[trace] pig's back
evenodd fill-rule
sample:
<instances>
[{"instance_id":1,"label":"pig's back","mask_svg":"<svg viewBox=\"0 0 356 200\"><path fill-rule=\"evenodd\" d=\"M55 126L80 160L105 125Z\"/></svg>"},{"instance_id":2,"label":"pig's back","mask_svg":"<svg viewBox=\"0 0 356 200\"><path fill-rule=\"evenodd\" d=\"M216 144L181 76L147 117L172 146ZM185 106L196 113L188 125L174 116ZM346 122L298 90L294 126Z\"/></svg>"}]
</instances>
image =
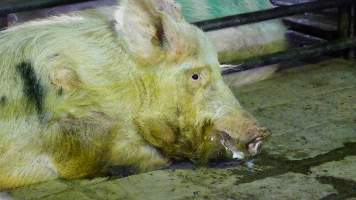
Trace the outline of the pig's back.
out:
<instances>
[{"instance_id":1,"label":"pig's back","mask_svg":"<svg viewBox=\"0 0 356 200\"><path fill-rule=\"evenodd\" d=\"M37 137L42 132L49 131L48 122L59 115L69 102L74 105L78 104L95 104L98 99L89 97L96 92L84 90L99 81L94 72L98 73L104 66L109 65L110 57L118 47L113 43L114 37L110 29L109 23L103 20L79 16L63 16L50 19L26 23L9 29L0 33L0 151L0 155L11 146L17 146L20 142L5 145L6 141L14 141L27 140L23 137ZM63 95L63 90L77 89L79 82L83 86L81 92L74 92L68 91L68 95Z\"/></svg>"},{"instance_id":2,"label":"pig's back","mask_svg":"<svg viewBox=\"0 0 356 200\"><path fill-rule=\"evenodd\" d=\"M58 69L63 68L71 70L84 82L88 84L93 83L98 83L97 78L93 73L99 73L106 66L111 65L115 61L114 57L120 52L120 45L115 43L114 33L110 30L109 23L103 20L80 16L63 16L44 20L31 22L16 26L0 33L0 90L1 88L0 98L2 103L12 101L25 96L27 92L34 93L31 98L40 104L39 96L45 96L44 92L49 90L52 83L49 77ZM30 84L29 88L23 87Z\"/></svg>"},{"instance_id":3,"label":"pig's back","mask_svg":"<svg viewBox=\"0 0 356 200\"><path fill-rule=\"evenodd\" d=\"M111 117L117 114L115 110L122 111L118 106L127 106L112 101L120 99L112 90L119 91L125 87L116 82L124 81L120 73L129 74L121 68L129 67L131 62L121 45L110 23L99 18L83 17L64 17L28 23L12 28L0 33L0 176L17 173L14 168L21 171L23 169L30 173L28 167L40 161L44 163L44 168L31 168L36 175L38 171L45 173L50 169L55 172L59 168L67 174L61 175L68 177L82 176L93 173L103 150L109 148L111 141L111 130L118 122ZM8 183L0 178L0 188ZM70 156L80 154L80 158ZM64 158L68 162L62 162ZM126 119L129 114L125 114ZM58 167L53 167L53 163Z\"/></svg>"}]
</instances>

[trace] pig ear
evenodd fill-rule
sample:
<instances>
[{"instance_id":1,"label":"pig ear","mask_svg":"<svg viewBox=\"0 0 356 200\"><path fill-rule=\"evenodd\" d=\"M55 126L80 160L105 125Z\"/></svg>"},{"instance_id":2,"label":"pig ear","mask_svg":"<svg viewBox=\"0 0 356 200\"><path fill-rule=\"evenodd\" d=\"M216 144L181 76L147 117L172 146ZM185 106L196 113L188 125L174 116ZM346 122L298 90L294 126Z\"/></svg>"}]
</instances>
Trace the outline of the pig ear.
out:
<instances>
[{"instance_id":1,"label":"pig ear","mask_svg":"<svg viewBox=\"0 0 356 200\"><path fill-rule=\"evenodd\" d=\"M174 24L184 19L180 13L180 7L171 0L124 0L119 8L115 13L115 28L118 33L118 37L123 40L125 47L129 50L132 55L136 56L136 60L141 61L147 64L160 60L165 54L167 46L174 46L174 44L177 32Z\"/></svg>"}]
</instances>

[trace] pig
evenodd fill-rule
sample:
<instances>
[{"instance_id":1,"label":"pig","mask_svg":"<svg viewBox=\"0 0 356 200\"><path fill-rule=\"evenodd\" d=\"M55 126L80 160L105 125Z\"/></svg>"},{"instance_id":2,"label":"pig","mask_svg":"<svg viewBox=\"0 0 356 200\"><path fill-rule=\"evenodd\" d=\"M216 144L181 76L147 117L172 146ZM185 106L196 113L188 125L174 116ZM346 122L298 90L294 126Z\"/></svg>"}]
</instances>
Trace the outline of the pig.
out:
<instances>
[{"instance_id":1,"label":"pig","mask_svg":"<svg viewBox=\"0 0 356 200\"><path fill-rule=\"evenodd\" d=\"M269 130L263 126L240 105L222 78L216 51L202 31L184 20L177 4L170 0L127 0L120 2L120 6L109 16L93 10L79 14L58 16L43 20L28 22L10 28L0 33L0 189L9 189L59 178L70 179L107 175L113 167L128 169L136 173L168 167L172 161L187 160L200 164L206 164L213 159L226 158L243 159L257 154L261 150L262 141L270 135Z\"/></svg>"}]
</instances>

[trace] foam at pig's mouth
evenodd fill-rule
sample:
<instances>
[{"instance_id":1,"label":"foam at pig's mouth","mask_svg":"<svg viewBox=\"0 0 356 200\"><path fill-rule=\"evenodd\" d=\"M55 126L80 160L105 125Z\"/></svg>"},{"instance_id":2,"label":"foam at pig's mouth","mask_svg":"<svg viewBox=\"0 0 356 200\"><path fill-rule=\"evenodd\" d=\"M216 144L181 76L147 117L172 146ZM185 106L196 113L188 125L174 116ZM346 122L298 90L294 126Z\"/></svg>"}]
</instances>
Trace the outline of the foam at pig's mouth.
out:
<instances>
[{"instance_id":1,"label":"foam at pig's mouth","mask_svg":"<svg viewBox=\"0 0 356 200\"><path fill-rule=\"evenodd\" d=\"M222 136L220 141L223 146L224 146L226 150L230 151L232 154L232 158L235 159L241 160L245 158L245 153L237 148L236 145L236 140L229 135L228 133L224 132L221 133ZM247 144L246 143L246 148L249 155L249 156L253 156L259 154L262 148L262 137L259 137L254 139Z\"/></svg>"}]
</instances>

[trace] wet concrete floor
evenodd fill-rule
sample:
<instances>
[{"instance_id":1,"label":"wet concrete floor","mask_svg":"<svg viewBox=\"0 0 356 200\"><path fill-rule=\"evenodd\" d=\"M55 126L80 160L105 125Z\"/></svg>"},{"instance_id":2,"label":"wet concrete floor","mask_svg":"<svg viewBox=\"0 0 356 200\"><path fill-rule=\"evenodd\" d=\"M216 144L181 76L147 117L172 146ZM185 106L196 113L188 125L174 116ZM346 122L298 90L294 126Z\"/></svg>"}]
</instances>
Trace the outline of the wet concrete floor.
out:
<instances>
[{"instance_id":1,"label":"wet concrete floor","mask_svg":"<svg viewBox=\"0 0 356 200\"><path fill-rule=\"evenodd\" d=\"M227 81L242 105L255 115L260 121L272 130L273 135L265 145L262 154L253 161L254 165L243 163L227 163L219 164L209 168L193 168L160 170L121 178L100 178L89 180L78 180L72 181L56 180L11 191L8 195L14 199L92 200L96 199L159 200L212 199L216 200L271 199L356 199L356 64L348 61L340 60L330 60L320 63L282 71L270 79L242 87L234 87L234 77L228 77Z\"/></svg>"}]
</instances>

